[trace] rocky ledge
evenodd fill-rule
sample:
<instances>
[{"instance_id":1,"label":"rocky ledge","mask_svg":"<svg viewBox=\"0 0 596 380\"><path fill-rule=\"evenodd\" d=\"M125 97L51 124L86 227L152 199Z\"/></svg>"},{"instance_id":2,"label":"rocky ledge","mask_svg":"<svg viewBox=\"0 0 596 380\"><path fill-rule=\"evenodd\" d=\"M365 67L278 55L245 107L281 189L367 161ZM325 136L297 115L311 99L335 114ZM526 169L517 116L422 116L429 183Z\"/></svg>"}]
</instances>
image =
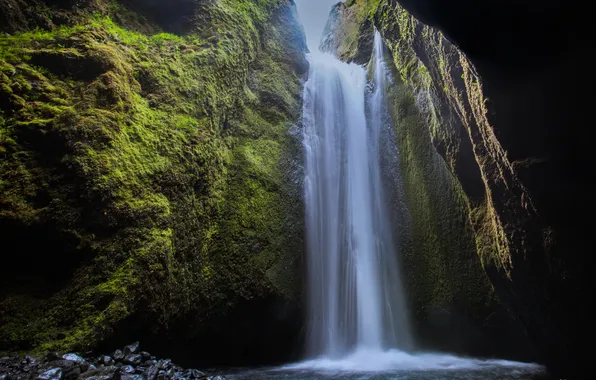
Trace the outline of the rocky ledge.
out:
<instances>
[{"instance_id":1,"label":"rocky ledge","mask_svg":"<svg viewBox=\"0 0 596 380\"><path fill-rule=\"evenodd\" d=\"M22 357L16 356L0 358L0 380L73 380L77 379L94 380L192 380L196 379L207 380L225 380L222 376L205 373L196 369L185 369L176 365L169 359L158 359L147 352L140 351L140 344L136 342L121 349L117 349L110 355L95 356L91 354L82 354L68 353L61 356L57 353L51 353L42 358L28 356Z\"/></svg>"}]
</instances>

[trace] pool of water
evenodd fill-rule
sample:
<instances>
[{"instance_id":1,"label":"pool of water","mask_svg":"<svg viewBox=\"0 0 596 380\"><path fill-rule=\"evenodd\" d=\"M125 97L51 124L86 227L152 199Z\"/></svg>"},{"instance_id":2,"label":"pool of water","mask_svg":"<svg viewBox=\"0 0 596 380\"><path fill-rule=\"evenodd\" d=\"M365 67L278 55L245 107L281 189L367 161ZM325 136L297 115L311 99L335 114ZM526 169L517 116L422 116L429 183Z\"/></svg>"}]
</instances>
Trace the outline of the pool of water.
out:
<instances>
[{"instance_id":1,"label":"pool of water","mask_svg":"<svg viewBox=\"0 0 596 380\"><path fill-rule=\"evenodd\" d=\"M451 355L430 353L412 354L392 350L384 352L372 352L360 351L340 359L330 359L324 358L297 363L279 367L231 371L225 374L226 378L238 380L259 379L269 380L280 379L294 380L313 379L383 380L388 379L411 380L524 380L544 378L545 372L542 366L530 363L522 363L503 360L484 360L468 358L463 358Z\"/></svg>"}]
</instances>

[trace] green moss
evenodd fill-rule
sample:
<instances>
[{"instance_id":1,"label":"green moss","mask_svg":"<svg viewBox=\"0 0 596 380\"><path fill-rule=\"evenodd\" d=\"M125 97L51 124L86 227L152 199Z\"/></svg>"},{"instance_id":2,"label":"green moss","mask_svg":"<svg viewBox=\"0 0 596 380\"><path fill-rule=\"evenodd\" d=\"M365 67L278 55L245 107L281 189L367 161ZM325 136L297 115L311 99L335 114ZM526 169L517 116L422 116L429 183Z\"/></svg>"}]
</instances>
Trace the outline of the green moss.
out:
<instances>
[{"instance_id":1,"label":"green moss","mask_svg":"<svg viewBox=\"0 0 596 380\"><path fill-rule=\"evenodd\" d=\"M391 102L391 112L396 124L396 131L400 153L400 166L406 201L411 218L409 241L403 244L402 256L406 272L408 293L413 301L417 320L425 320L428 312L434 308L443 308L447 309L456 304L481 316L490 312L488 308L494 297L491 286L477 258L474 231L468 217L467 200L459 184L451 174L443 159L436 151L429 132L429 119L419 110L409 89L399 78L395 78L393 85L388 88L388 97Z\"/></svg>"},{"instance_id":2,"label":"green moss","mask_svg":"<svg viewBox=\"0 0 596 380\"><path fill-rule=\"evenodd\" d=\"M289 196L282 162L297 155L287 129L299 117L301 85L299 76L294 73L288 35L295 30L278 17L289 4L270 0L250 1L225 0L202 7L194 32L186 36L129 30L116 23L124 7L113 1L108 9L114 18L89 14L80 25L0 36L0 51L0 226L21 235L36 227L69 242L60 247L51 261L56 268L77 262L71 273L48 293L36 297L34 285L0 289L0 348L34 347L39 350L85 349L111 335L125 318L143 312L149 330L165 329L175 320L191 316L199 320L227 310L240 300L273 294L293 296L298 292L275 280L280 272L294 270L293 263L280 264L286 254L296 255L302 225L287 223L300 200ZM41 241L25 248L33 262L43 254L39 247L56 242ZM18 262L9 259L8 265L18 272Z\"/></svg>"}]
</instances>

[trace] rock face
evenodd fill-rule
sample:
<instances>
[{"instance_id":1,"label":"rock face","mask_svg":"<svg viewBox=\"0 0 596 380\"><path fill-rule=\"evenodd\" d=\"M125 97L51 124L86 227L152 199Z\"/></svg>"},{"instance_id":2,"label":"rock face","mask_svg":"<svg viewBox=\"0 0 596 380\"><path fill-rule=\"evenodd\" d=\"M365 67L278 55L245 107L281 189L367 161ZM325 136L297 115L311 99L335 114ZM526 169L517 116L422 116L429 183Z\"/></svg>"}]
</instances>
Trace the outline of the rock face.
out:
<instances>
[{"instance_id":1,"label":"rock face","mask_svg":"<svg viewBox=\"0 0 596 380\"><path fill-rule=\"evenodd\" d=\"M3 239L0 275L0 350L83 350L107 339L119 342L130 334L151 333L154 345L165 351L171 339L198 342L198 350L233 361L235 353L247 360L264 352L257 347L272 347L272 361L292 346L299 322L300 260L302 249L302 206L299 176L300 142L291 129L300 116L302 93L301 78L307 71L305 40L291 0L243 1L124 1L13 1L0 3L2 14L0 48L0 223ZM122 352L129 362L138 363L140 353ZM238 346L234 336L220 333L230 330L241 336ZM42 16L43 21L27 17L33 11Z\"/></svg>"},{"instance_id":2,"label":"rock face","mask_svg":"<svg viewBox=\"0 0 596 380\"><path fill-rule=\"evenodd\" d=\"M470 226L476 252L499 298L521 323L553 373L566 377L579 377L588 372L586 353L581 347L582 336L593 336L593 324L587 320L585 303L595 285L588 274L594 260L583 254L591 245L585 232L589 222L585 217L593 211L589 180L593 165L586 139L581 139L581 127L590 124L588 97L572 95L581 93L580 86L590 86L594 79L593 71L587 69L581 85L569 79L569 72L584 71L586 49L593 49L593 33L586 30L585 15L572 3L522 1L509 6L497 1L477 2L461 0L451 2L395 0L367 1L351 1L352 13L364 12L360 19L371 17L391 51L396 70L396 83L392 88L401 104L394 115L405 128L414 121L404 117L410 110L421 117L434 152L427 152L427 157L440 154L455 186L462 190L458 197L465 205L463 211ZM402 130L401 149L419 156L428 148ZM402 170L418 170L418 182L436 169L426 166L412 166L413 161L406 157Z\"/></svg>"},{"instance_id":3,"label":"rock face","mask_svg":"<svg viewBox=\"0 0 596 380\"><path fill-rule=\"evenodd\" d=\"M354 62L360 64L366 64L369 60L373 45L373 32L374 30L372 18L368 17L368 12L363 12L357 7L350 6L351 2L346 3L340 2L333 7L330 13L329 17L320 46L320 50L333 53L345 62Z\"/></svg>"}]
</instances>

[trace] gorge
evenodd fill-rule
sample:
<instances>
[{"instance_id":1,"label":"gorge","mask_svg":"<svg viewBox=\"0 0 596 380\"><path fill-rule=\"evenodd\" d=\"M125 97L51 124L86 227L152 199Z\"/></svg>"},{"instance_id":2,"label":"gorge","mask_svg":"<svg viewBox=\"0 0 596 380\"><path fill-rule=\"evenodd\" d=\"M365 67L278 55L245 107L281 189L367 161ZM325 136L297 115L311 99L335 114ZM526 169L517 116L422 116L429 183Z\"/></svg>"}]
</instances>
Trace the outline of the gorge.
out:
<instances>
[{"instance_id":1,"label":"gorge","mask_svg":"<svg viewBox=\"0 0 596 380\"><path fill-rule=\"evenodd\" d=\"M580 128L589 123L589 97L569 97L580 87L568 74L587 64L582 58L593 46L584 13L572 3L522 1L517 4L394 0L306 1L302 0L175 0L168 4L146 0L8 0L0 3L0 228L4 240L0 276L0 352L8 354L84 353L93 357L138 340L157 357L168 356L184 366L219 368L229 378L356 378L367 377L525 379L543 375L541 363L553 377L575 379L590 373L588 353L581 344L592 332L586 305L591 288L588 228L591 158ZM592 80L591 70L584 70L584 86Z\"/></svg>"}]
</instances>

